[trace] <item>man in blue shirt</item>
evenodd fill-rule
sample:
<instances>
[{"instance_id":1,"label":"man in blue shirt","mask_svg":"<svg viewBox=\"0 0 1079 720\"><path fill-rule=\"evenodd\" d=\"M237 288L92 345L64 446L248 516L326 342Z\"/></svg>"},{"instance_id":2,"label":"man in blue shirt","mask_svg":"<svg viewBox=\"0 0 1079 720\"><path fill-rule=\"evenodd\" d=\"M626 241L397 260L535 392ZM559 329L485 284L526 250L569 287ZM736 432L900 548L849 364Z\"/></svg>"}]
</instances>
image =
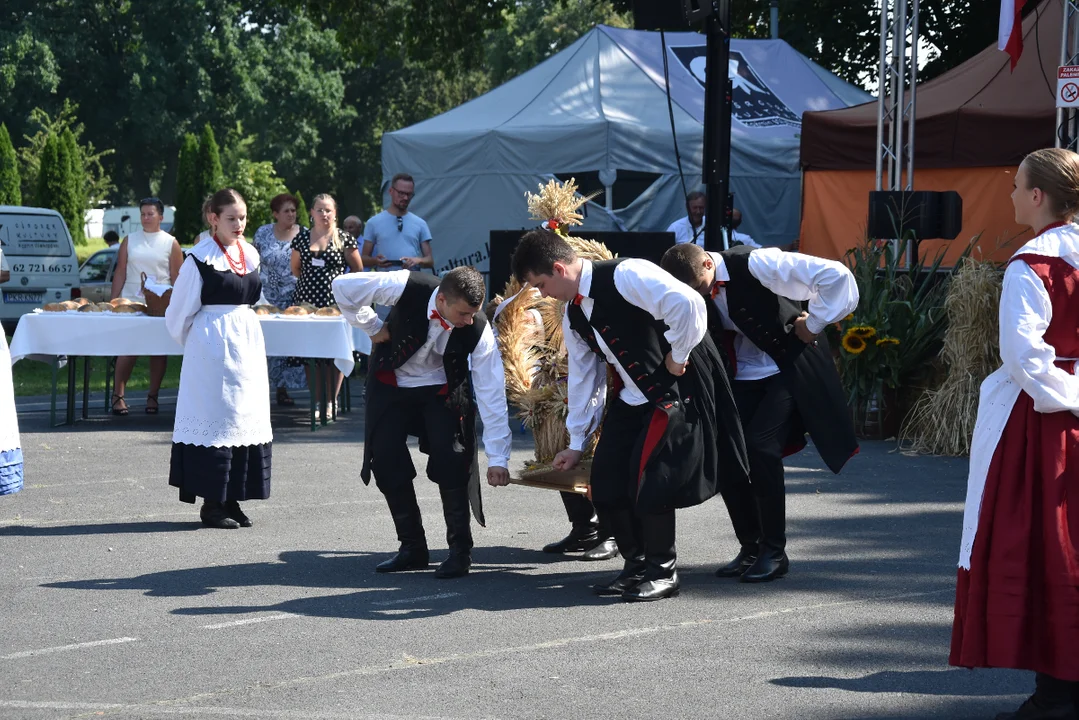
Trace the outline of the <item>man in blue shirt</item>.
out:
<instances>
[{"instance_id":1,"label":"man in blue shirt","mask_svg":"<svg viewBox=\"0 0 1079 720\"><path fill-rule=\"evenodd\" d=\"M382 271L399 269L420 270L433 268L433 259L431 247L431 233L425 221L415 214L408 212L409 205L415 194L413 177L405 173L399 173L392 178L389 190L391 203L386 209L369 219L365 226L364 241L361 254L364 267Z\"/></svg>"}]
</instances>

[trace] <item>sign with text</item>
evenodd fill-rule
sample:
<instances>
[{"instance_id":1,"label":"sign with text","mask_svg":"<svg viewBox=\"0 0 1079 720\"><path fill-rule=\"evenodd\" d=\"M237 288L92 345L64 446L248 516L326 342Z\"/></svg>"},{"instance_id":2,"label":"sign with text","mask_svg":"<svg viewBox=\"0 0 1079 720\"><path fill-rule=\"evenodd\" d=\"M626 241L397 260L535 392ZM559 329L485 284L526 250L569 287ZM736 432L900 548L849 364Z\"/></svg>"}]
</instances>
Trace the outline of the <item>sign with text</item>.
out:
<instances>
[{"instance_id":1,"label":"sign with text","mask_svg":"<svg viewBox=\"0 0 1079 720\"><path fill-rule=\"evenodd\" d=\"M1079 66L1071 65L1066 66L1060 66L1058 69L1058 80L1056 98L1056 105L1058 108L1069 107L1079 107Z\"/></svg>"}]
</instances>

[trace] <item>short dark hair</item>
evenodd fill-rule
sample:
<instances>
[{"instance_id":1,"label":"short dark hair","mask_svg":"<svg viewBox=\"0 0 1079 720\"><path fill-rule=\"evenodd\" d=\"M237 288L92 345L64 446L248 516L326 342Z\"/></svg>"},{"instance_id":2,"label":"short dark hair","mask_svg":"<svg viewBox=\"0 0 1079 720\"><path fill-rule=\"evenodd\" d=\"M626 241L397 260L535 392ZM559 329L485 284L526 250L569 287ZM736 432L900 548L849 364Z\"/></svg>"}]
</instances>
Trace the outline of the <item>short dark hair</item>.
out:
<instances>
[{"instance_id":1,"label":"short dark hair","mask_svg":"<svg viewBox=\"0 0 1079 720\"><path fill-rule=\"evenodd\" d=\"M103 238L106 244L113 243L118 243L120 240L119 234L113 230L109 230L104 233Z\"/></svg>"},{"instance_id":2,"label":"short dark hair","mask_svg":"<svg viewBox=\"0 0 1079 720\"><path fill-rule=\"evenodd\" d=\"M160 215L164 216L164 204L158 197L148 197L140 200L139 205L140 209L145 206L151 206L155 207Z\"/></svg>"},{"instance_id":3,"label":"short dark hair","mask_svg":"<svg viewBox=\"0 0 1079 720\"><path fill-rule=\"evenodd\" d=\"M484 301L486 297L486 290L482 274L472 266L461 266L444 273L438 290L449 302L463 301L471 307L479 307Z\"/></svg>"},{"instance_id":4,"label":"short dark hair","mask_svg":"<svg viewBox=\"0 0 1079 720\"><path fill-rule=\"evenodd\" d=\"M700 199L706 199L706 193L699 191L694 191L686 194L686 205L695 200Z\"/></svg>"},{"instance_id":5,"label":"short dark hair","mask_svg":"<svg viewBox=\"0 0 1079 720\"><path fill-rule=\"evenodd\" d=\"M401 181L405 181L414 183L414 179L410 174L406 173L396 173L392 178L390 184L390 188L395 188L396 182Z\"/></svg>"},{"instance_id":6,"label":"short dark hair","mask_svg":"<svg viewBox=\"0 0 1079 720\"><path fill-rule=\"evenodd\" d=\"M299 203L296 197L289 193L282 193L275 196L270 203L271 212L280 212L286 203L291 203L294 207L298 209Z\"/></svg>"},{"instance_id":7,"label":"short dark hair","mask_svg":"<svg viewBox=\"0 0 1079 720\"><path fill-rule=\"evenodd\" d=\"M225 188L218 191L212 195L209 202L210 208L210 212L219 216L225 207L236 204L246 204L242 196L235 190L231 188Z\"/></svg>"},{"instance_id":8,"label":"short dark hair","mask_svg":"<svg viewBox=\"0 0 1079 720\"><path fill-rule=\"evenodd\" d=\"M661 267L679 281L691 286L695 286L702 271L702 262L706 254L705 250L693 243L682 243L669 248L664 254L661 260Z\"/></svg>"},{"instance_id":9,"label":"short dark hair","mask_svg":"<svg viewBox=\"0 0 1079 720\"><path fill-rule=\"evenodd\" d=\"M540 228L530 231L523 236L514 253L512 260L512 270L518 282L525 283L527 275L531 274L535 276L553 274L555 262L569 263L577 259L576 251L560 236L552 231Z\"/></svg>"}]
</instances>

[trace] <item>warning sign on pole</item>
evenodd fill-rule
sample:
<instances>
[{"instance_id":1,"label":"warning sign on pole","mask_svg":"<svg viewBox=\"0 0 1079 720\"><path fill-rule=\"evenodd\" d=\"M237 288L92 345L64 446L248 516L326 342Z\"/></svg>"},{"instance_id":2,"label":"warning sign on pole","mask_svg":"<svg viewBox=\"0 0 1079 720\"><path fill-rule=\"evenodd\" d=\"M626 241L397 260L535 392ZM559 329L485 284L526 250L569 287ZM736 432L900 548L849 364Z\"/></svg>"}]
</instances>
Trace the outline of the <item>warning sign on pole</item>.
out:
<instances>
[{"instance_id":1,"label":"warning sign on pole","mask_svg":"<svg viewBox=\"0 0 1079 720\"><path fill-rule=\"evenodd\" d=\"M1058 67L1058 79L1056 105L1058 107L1079 107L1079 66L1071 65Z\"/></svg>"}]
</instances>

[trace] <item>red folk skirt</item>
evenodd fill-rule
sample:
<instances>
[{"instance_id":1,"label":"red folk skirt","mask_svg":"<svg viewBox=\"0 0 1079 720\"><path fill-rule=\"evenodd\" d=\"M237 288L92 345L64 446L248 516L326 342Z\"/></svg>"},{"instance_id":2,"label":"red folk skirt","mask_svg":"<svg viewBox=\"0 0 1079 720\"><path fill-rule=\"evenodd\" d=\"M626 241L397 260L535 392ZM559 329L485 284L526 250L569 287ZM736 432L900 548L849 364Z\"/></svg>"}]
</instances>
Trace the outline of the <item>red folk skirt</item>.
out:
<instances>
[{"instance_id":1,"label":"red folk skirt","mask_svg":"<svg viewBox=\"0 0 1079 720\"><path fill-rule=\"evenodd\" d=\"M1062 680L1079 682L1079 418L1069 412L1036 413L1030 396L1023 392L1017 400L989 466L969 570L959 569L949 664L957 666L1025 669L1045 673Z\"/></svg>"}]
</instances>

